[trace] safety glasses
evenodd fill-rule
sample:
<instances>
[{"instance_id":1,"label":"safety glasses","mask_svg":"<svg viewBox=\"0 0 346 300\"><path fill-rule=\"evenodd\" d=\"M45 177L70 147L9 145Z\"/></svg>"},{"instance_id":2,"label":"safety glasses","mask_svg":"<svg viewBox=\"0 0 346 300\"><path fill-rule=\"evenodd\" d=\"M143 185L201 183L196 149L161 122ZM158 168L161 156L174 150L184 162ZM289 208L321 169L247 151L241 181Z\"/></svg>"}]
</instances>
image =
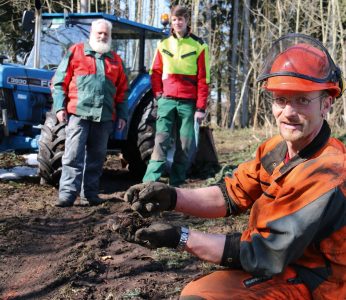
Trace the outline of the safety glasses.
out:
<instances>
[{"instance_id":1,"label":"safety glasses","mask_svg":"<svg viewBox=\"0 0 346 300\"><path fill-rule=\"evenodd\" d=\"M285 97L281 96L276 96L271 92L264 92L262 96L265 100L278 107L282 109L284 109L288 103L297 108L302 109L306 108L313 102L317 100L323 99L323 98L328 96L325 92L316 97L312 98L310 98L306 96L301 96L293 97L289 99Z\"/></svg>"}]
</instances>

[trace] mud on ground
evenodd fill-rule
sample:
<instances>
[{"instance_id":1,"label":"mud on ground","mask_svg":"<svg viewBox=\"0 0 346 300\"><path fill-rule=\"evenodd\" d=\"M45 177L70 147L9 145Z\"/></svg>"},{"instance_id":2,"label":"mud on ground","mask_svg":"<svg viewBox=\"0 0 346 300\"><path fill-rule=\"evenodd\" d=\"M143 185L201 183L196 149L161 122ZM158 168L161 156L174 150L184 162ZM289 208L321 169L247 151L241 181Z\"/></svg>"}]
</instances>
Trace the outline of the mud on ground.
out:
<instances>
[{"instance_id":1,"label":"mud on ground","mask_svg":"<svg viewBox=\"0 0 346 300\"><path fill-rule=\"evenodd\" d=\"M235 230L241 230L246 222L246 217L221 219L213 221L187 217L178 213L168 212L154 218L143 219L131 210L128 204L122 200L127 188L136 183L122 165L118 158L108 158L101 181L100 197L108 201L97 207L86 207L76 206L69 208L58 208L53 205L58 192L54 187L40 185L38 178L19 181L0 181L0 299L173 299L177 299L182 287L190 281L220 267L202 262L186 253L180 253L167 249L151 250L133 242L133 234L139 227L148 225L158 219L180 225L187 225L193 228L210 232L229 232ZM220 159L229 161L230 150L228 146L236 143L226 143L222 136L219 151L223 152L227 155ZM202 186L208 184L205 179L189 179L185 187ZM241 152L245 149L242 143Z\"/></svg>"},{"instance_id":2,"label":"mud on ground","mask_svg":"<svg viewBox=\"0 0 346 300\"><path fill-rule=\"evenodd\" d=\"M23 180L19 182L0 182L0 299L176 299L184 285L195 277L209 271L214 266L208 266L187 254L181 254L167 249L151 250L132 242L134 233L138 228L148 225L158 218L177 224L204 224L200 219L193 220L176 213L165 213L155 218L143 219L131 210L128 204L123 201L124 194L128 187L135 183L130 177L127 170L122 168L118 160L105 168L101 183L101 198L108 199L106 203L96 207L86 207L76 206L69 208L56 208L53 204L57 196L57 190L52 187L39 185L39 179ZM196 186L196 180L189 182Z\"/></svg>"}]
</instances>

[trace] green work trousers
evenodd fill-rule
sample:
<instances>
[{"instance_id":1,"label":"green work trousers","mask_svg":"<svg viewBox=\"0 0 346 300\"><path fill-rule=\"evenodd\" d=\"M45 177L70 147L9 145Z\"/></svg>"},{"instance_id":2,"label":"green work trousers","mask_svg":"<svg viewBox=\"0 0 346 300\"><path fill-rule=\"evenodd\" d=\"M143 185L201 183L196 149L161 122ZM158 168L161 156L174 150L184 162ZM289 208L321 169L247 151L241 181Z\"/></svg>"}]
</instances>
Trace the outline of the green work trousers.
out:
<instances>
[{"instance_id":1,"label":"green work trousers","mask_svg":"<svg viewBox=\"0 0 346 300\"><path fill-rule=\"evenodd\" d=\"M176 129L176 138L174 158L170 172L169 181L170 185L174 186L178 186L184 182L186 177L186 173L189 166L189 154L194 142L194 121L195 103L191 101L168 99L163 97L158 100L158 108L156 125L155 146L145 174L142 182L158 181L165 169L167 157L167 152L171 145L171 139L173 135L173 130Z\"/></svg>"}]
</instances>

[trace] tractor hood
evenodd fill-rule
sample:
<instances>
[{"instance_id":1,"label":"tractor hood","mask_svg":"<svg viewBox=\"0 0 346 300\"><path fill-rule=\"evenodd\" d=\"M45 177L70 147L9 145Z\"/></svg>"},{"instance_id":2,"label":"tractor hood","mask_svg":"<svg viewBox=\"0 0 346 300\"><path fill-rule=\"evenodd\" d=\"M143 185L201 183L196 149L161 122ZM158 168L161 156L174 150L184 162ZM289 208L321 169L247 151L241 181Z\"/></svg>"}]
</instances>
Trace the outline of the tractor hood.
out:
<instances>
[{"instance_id":1,"label":"tractor hood","mask_svg":"<svg viewBox=\"0 0 346 300\"><path fill-rule=\"evenodd\" d=\"M45 93L50 94L50 82L54 72L48 70L27 68L22 65L12 64L7 64L5 63L0 65L0 88L7 88L12 90L25 91Z\"/></svg>"}]
</instances>

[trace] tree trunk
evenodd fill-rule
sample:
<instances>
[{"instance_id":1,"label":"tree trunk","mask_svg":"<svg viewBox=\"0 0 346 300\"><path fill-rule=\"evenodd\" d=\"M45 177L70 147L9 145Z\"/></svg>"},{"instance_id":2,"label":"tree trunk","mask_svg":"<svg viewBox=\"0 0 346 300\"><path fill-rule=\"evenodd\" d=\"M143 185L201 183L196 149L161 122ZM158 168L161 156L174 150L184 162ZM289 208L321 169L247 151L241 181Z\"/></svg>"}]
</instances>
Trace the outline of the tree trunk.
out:
<instances>
[{"instance_id":1,"label":"tree trunk","mask_svg":"<svg viewBox=\"0 0 346 300\"><path fill-rule=\"evenodd\" d=\"M250 0L244 0L243 5L244 14L243 21L243 71L243 76L248 73L249 67L249 18ZM248 81L244 79L244 84L246 84L244 87L244 91L242 99L242 106L241 123L241 127L243 128L248 126L248 98L249 90Z\"/></svg>"},{"instance_id":2,"label":"tree trunk","mask_svg":"<svg viewBox=\"0 0 346 300\"><path fill-rule=\"evenodd\" d=\"M197 35L198 29L198 21L199 9L200 1L198 0L193 0L192 3L193 1L192 8L193 6L192 14L191 19L192 17L191 24L192 32L196 33Z\"/></svg>"},{"instance_id":3,"label":"tree trunk","mask_svg":"<svg viewBox=\"0 0 346 300\"><path fill-rule=\"evenodd\" d=\"M233 17L232 19L233 23L232 32L232 44L230 45L231 53L231 62L230 71L231 75L230 82L230 100L229 121L229 127L234 130L234 124L233 120L235 111L236 101L236 88L237 66L237 60L238 56L237 52L238 40L238 30L239 0L234 0L233 2L232 13Z\"/></svg>"},{"instance_id":4,"label":"tree trunk","mask_svg":"<svg viewBox=\"0 0 346 300\"><path fill-rule=\"evenodd\" d=\"M89 1L87 0L81 0L80 7L80 9L81 13L85 13L89 11Z\"/></svg>"}]
</instances>

